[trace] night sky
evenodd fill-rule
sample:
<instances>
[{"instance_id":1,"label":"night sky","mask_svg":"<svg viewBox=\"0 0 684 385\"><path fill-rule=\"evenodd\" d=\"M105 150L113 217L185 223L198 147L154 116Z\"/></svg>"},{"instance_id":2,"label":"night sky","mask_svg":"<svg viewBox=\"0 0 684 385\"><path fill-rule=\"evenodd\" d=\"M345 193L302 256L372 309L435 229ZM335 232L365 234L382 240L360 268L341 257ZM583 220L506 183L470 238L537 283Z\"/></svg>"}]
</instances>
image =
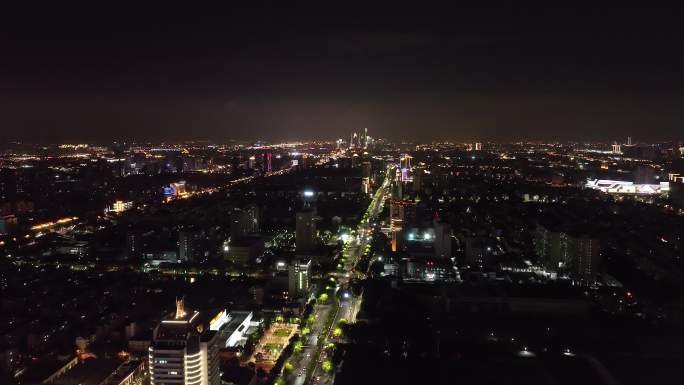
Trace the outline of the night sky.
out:
<instances>
[{"instance_id":1,"label":"night sky","mask_svg":"<svg viewBox=\"0 0 684 385\"><path fill-rule=\"evenodd\" d=\"M682 9L596 8L430 8L414 1L411 8L387 7L348 9L345 3L324 2L328 10L309 7L248 9L235 7L213 8L193 6L194 2L172 7L126 8L114 1L110 7L68 8L61 6L47 10L36 3L24 9L1 9L0 21L0 140L19 139L32 142L138 140L171 141L202 139L221 141L246 139L347 138L351 130L368 127L370 135L399 140L509 140L514 139L623 140L628 134L640 140L684 140L684 50Z\"/></svg>"}]
</instances>

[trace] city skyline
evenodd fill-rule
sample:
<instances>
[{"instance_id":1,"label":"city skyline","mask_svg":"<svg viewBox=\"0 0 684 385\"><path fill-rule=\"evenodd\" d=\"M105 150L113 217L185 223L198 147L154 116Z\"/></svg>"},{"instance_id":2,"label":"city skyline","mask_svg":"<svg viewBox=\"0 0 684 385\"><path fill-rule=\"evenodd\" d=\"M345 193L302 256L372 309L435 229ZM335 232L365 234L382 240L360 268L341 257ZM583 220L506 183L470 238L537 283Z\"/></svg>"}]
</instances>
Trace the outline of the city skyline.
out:
<instances>
[{"instance_id":1,"label":"city skyline","mask_svg":"<svg viewBox=\"0 0 684 385\"><path fill-rule=\"evenodd\" d=\"M120 139L146 141L208 139L213 140L244 139L289 140L294 138L341 137L353 127L371 127L378 136L398 140L461 140L474 137L500 141L517 139L608 140L629 135L647 140L681 140L683 87L679 69L683 67L680 9L614 7L451 7L436 16L397 7L390 14L372 6L363 14L349 13L330 14L316 9L296 6L265 10L249 8L140 7L133 11L59 7L27 10L19 6L8 8L1 32L6 57L0 65L1 90L0 139L59 141L82 139L96 141Z\"/></svg>"}]
</instances>

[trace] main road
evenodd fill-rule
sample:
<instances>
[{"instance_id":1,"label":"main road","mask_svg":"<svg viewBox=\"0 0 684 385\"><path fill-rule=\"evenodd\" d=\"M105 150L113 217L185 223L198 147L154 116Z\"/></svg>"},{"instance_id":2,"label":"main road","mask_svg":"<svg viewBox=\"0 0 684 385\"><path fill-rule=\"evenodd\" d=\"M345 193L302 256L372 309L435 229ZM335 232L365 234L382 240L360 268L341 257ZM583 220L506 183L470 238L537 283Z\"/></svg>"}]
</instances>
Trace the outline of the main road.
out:
<instances>
[{"instance_id":1,"label":"main road","mask_svg":"<svg viewBox=\"0 0 684 385\"><path fill-rule=\"evenodd\" d=\"M345 263L337 277L339 288L348 288L351 275L357 263L372 240L372 233L373 223L382 210L390 183L393 167L388 167L385 179L374 195L361 221L357 227L357 236L346 247ZM348 289L344 289L347 295L342 295L337 305L333 305L335 313L333 322L326 326L318 338L324 338L324 343L317 346L324 346L334 341L333 332L340 319L345 319L350 322L354 322L360 299L354 297ZM308 359L316 359L316 364L310 377L309 384L332 384L334 374L323 371L322 364L327 358L323 349L316 349L316 354ZM305 373L293 384L302 385L305 377Z\"/></svg>"}]
</instances>

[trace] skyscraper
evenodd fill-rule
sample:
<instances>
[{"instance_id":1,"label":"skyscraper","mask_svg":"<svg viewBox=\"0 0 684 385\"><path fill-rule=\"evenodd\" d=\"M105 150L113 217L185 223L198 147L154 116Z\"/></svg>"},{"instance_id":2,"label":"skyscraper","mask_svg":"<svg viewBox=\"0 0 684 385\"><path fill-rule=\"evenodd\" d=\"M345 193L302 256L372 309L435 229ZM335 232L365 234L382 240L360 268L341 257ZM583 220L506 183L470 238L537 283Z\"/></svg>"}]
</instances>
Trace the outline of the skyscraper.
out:
<instances>
[{"instance_id":1,"label":"skyscraper","mask_svg":"<svg viewBox=\"0 0 684 385\"><path fill-rule=\"evenodd\" d=\"M179 233L179 260L185 262L193 260L195 256L193 244L194 242L193 235L192 231L186 230L181 230Z\"/></svg>"},{"instance_id":2,"label":"skyscraper","mask_svg":"<svg viewBox=\"0 0 684 385\"><path fill-rule=\"evenodd\" d=\"M614 144L612 146L612 151L614 154L618 154L622 153L621 149L621 145L616 142L614 142Z\"/></svg>"},{"instance_id":3,"label":"skyscraper","mask_svg":"<svg viewBox=\"0 0 684 385\"><path fill-rule=\"evenodd\" d=\"M255 204L248 204L241 207L234 207L231 212L230 225L231 238L234 240L244 237L248 235L258 233L259 229L258 217L259 213L258 206Z\"/></svg>"},{"instance_id":4,"label":"skyscraper","mask_svg":"<svg viewBox=\"0 0 684 385\"><path fill-rule=\"evenodd\" d=\"M288 286L290 298L296 298L302 295L306 295L309 288L309 284L311 264L311 260L296 260L289 266L288 273Z\"/></svg>"},{"instance_id":5,"label":"skyscraper","mask_svg":"<svg viewBox=\"0 0 684 385\"><path fill-rule=\"evenodd\" d=\"M447 223L443 223L436 219L434 222L434 227L435 235L434 244L435 256L441 258L452 258L452 241L451 237L452 235L451 226Z\"/></svg>"},{"instance_id":6,"label":"skyscraper","mask_svg":"<svg viewBox=\"0 0 684 385\"><path fill-rule=\"evenodd\" d=\"M579 236L572 236L568 238L568 252L571 256L570 263L570 272L573 277L586 285L594 283L600 261L600 240L587 235L581 235Z\"/></svg>"},{"instance_id":7,"label":"skyscraper","mask_svg":"<svg viewBox=\"0 0 684 385\"><path fill-rule=\"evenodd\" d=\"M162 320L153 332L153 342L149 349L149 368L151 385L220 385L219 358L219 343L217 332L210 330L199 322L199 312L186 310L183 299L176 299L176 312Z\"/></svg>"},{"instance_id":8,"label":"skyscraper","mask_svg":"<svg viewBox=\"0 0 684 385\"><path fill-rule=\"evenodd\" d=\"M316 211L312 208L308 207L301 210L296 213L296 251L301 252L312 251L314 248L316 232L316 226L315 221Z\"/></svg>"},{"instance_id":9,"label":"skyscraper","mask_svg":"<svg viewBox=\"0 0 684 385\"><path fill-rule=\"evenodd\" d=\"M271 173L272 171L272 154L273 153L270 152L266 153L266 171L267 173Z\"/></svg>"},{"instance_id":10,"label":"skyscraper","mask_svg":"<svg viewBox=\"0 0 684 385\"><path fill-rule=\"evenodd\" d=\"M369 161L365 161L363 162L362 163L362 177L364 178L368 178L370 177L372 172L371 164Z\"/></svg>"}]
</instances>

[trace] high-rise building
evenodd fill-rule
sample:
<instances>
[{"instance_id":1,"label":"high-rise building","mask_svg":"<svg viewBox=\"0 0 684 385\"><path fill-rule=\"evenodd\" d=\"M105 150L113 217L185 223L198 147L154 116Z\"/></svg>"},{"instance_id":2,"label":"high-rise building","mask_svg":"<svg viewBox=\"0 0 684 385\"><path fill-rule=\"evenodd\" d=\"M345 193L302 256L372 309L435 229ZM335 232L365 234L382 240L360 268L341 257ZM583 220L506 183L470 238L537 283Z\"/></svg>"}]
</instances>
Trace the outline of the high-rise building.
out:
<instances>
[{"instance_id":1,"label":"high-rise building","mask_svg":"<svg viewBox=\"0 0 684 385\"><path fill-rule=\"evenodd\" d=\"M423 171L420 169L416 169L418 170L415 170L413 175L412 190L413 192L417 193L421 192L422 188Z\"/></svg>"},{"instance_id":2,"label":"high-rise building","mask_svg":"<svg viewBox=\"0 0 684 385\"><path fill-rule=\"evenodd\" d=\"M543 226L537 226L534 242L537 255L541 258L543 265L552 272L560 274L568 274L573 278L585 284L593 284L600 262L600 240L584 232L573 231L569 232L549 229Z\"/></svg>"},{"instance_id":3,"label":"high-rise building","mask_svg":"<svg viewBox=\"0 0 684 385\"><path fill-rule=\"evenodd\" d=\"M179 250L178 257L179 255L179 260L184 262L191 261L195 258L194 235L192 231L186 230L181 230L179 233Z\"/></svg>"},{"instance_id":4,"label":"high-rise building","mask_svg":"<svg viewBox=\"0 0 684 385\"><path fill-rule=\"evenodd\" d=\"M238 239L249 235L258 233L259 229L259 223L258 219L259 215L259 210L257 204L248 204L241 207L234 207L231 212L230 225L231 239Z\"/></svg>"},{"instance_id":5,"label":"high-rise building","mask_svg":"<svg viewBox=\"0 0 684 385\"><path fill-rule=\"evenodd\" d=\"M316 227L315 219L316 217L316 211L312 208L308 207L301 210L296 213L296 252L303 252L312 251L315 245Z\"/></svg>"},{"instance_id":6,"label":"high-rise building","mask_svg":"<svg viewBox=\"0 0 684 385\"><path fill-rule=\"evenodd\" d=\"M403 248L403 240L405 223L410 223L415 216L415 203L409 200L393 199L390 202L390 221L391 243L392 251L397 251Z\"/></svg>"},{"instance_id":7,"label":"high-rise building","mask_svg":"<svg viewBox=\"0 0 684 385\"><path fill-rule=\"evenodd\" d=\"M366 177L363 177L361 183L361 191L365 194L369 194L370 192L370 178Z\"/></svg>"},{"instance_id":8,"label":"high-rise building","mask_svg":"<svg viewBox=\"0 0 684 385\"><path fill-rule=\"evenodd\" d=\"M600 243L599 239L591 237L588 235L582 235L578 236L569 236L568 250L571 257L570 262L570 275L584 284L591 284L595 282L595 278L598 272L598 268L600 261Z\"/></svg>"},{"instance_id":9,"label":"high-rise building","mask_svg":"<svg viewBox=\"0 0 684 385\"><path fill-rule=\"evenodd\" d=\"M617 154L622 154L621 145L616 142L614 142L614 144L612 146L612 153Z\"/></svg>"},{"instance_id":10,"label":"high-rise building","mask_svg":"<svg viewBox=\"0 0 684 385\"><path fill-rule=\"evenodd\" d=\"M465 246L465 259L472 267L483 268L491 268L495 263L494 256L495 258L494 250L492 243L485 237L474 236L472 237L466 237L464 242Z\"/></svg>"},{"instance_id":11,"label":"high-rise building","mask_svg":"<svg viewBox=\"0 0 684 385\"><path fill-rule=\"evenodd\" d=\"M447 258L447 259L452 257L452 233L451 226L447 223L441 222L435 219L434 224L434 229L435 233L434 244L435 256L439 258Z\"/></svg>"},{"instance_id":12,"label":"high-rise building","mask_svg":"<svg viewBox=\"0 0 684 385\"><path fill-rule=\"evenodd\" d=\"M140 236L134 232L126 232L126 254L128 258L134 258L138 257L141 253L141 247Z\"/></svg>"},{"instance_id":13,"label":"high-rise building","mask_svg":"<svg viewBox=\"0 0 684 385\"><path fill-rule=\"evenodd\" d=\"M288 287L289 291L288 293L291 298L296 298L308 293L310 279L311 261L309 260L295 260L290 265L288 271Z\"/></svg>"},{"instance_id":14,"label":"high-rise building","mask_svg":"<svg viewBox=\"0 0 684 385\"><path fill-rule=\"evenodd\" d=\"M362 177L364 178L368 178L371 176L372 170L371 164L370 161L364 161L361 166L362 170Z\"/></svg>"},{"instance_id":15,"label":"high-rise building","mask_svg":"<svg viewBox=\"0 0 684 385\"><path fill-rule=\"evenodd\" d=\"M219 367L219 339L216 331L210 330L199 322L199 312L186 310L184 304L184 299L176 300L176 312L162 320L153 332L153 340L149 350L150 385L221 385Z\"/></svg>"},{"instance_id":16,"label":"high-rise building","mask_svg":"<svg viewBox=\"0 0 684 385\"><path fill-rule=\"evenodd\" d=\"M634 170L634 178L635 184L653 184L655 181L654 168L647 165L638 165Z\"/></svg>"},{"instance_id":17,"label":"high-rise building","mask_svg":"<svg viewBox=\"0 0 684 385\"><path fill-rule=\"evenodd\" d=\"M475 142L474 149L476 151L481 151L482 149L482 143L478 142L476 144Z\"/></svg>"},{"instance_id":18,"label":"high-rise building","mask_svg":"<svg viewBox=\"0 0 684 385\"><path fill-rule=\"evenodd\" d=\"M405 154L401 156L400 160L401 180L402 182L406 182L411 180L410 176L411 168L411 156L407 154Z\"/></svg>"}]
</instances>

